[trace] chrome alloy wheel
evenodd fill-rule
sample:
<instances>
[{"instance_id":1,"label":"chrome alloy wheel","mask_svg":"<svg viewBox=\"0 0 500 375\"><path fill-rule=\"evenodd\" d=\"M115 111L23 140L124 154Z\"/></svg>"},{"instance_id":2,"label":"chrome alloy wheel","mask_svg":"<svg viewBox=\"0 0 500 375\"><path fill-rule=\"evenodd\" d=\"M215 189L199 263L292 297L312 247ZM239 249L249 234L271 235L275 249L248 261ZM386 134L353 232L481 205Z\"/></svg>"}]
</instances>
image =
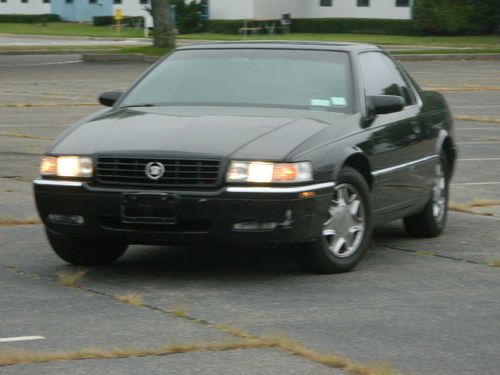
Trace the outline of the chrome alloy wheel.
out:
<instances>
[{"instance_id":1,"label":"chrome alloy wheel","mask_svg":"<svg viewBox=\"0 0 500 375\"><path fill-rule=\"evenodd\" d=\"M446 185L446 178L445 174L440 161L436 166L435 173L435 177L433 185L432 196L432 211L433 215L437 222L441 222L445 214L446 210L446 198L447 194Z\"/></svg>"},{"instance_id":2,"label":"chrome alloy wheel","mask_svg":"<svg viewBox=\"0 0 500 375\"><path fill-rule=\"evenodd\" d=\"M334 194L331 204L328 210L329 218L323 225L323 235L328 244L328 248L334 256L342 258L348 257L357 251L362 241L365 234L365 230L366 214L364 205L359 194L354 186L346 183L343 183L335 187Z\"/></svg>"}]
</instances>

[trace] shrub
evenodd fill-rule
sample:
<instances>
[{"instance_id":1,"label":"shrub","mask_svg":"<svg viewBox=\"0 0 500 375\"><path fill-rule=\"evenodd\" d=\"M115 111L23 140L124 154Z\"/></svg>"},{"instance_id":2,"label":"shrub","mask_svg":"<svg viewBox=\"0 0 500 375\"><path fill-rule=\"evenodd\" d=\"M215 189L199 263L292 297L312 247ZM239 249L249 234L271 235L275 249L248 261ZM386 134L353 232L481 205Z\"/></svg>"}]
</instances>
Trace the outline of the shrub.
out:
<instances>
[{"instance_id":1,"label":"shrub","mask_svg":"<svg viewBox=\"0 0 500 375\"><path fill-rule=\"evenodd\" d=\"M0 23L37 23L56 22L60 22L61 18L56 14L43 14L39 15L25 14L0 14Z\"/></svg>"},{"instance_id":2,"label":"shrub","mask_svg":"<svg viewBox=\"0 0 500 375\"><path fill-rule=\"evenodd\" d=\"M321 19L292 19L291 31L305 33L352 33L375 34L404 35L413 35L415 32L413 26L413 22L410 20L376 19L339 18L325 18Z\"/></svg>"},{"instance_id":3,"label":"shrub","mask_svg":"<svg viewBox=\"0 0 500 375\"><path fill-rule=\"evenodd\" d=\"M172 5L175 5L176 19L176 27L180 34L184 34L198 32L202 31L204 28L204 24L201 20L201 16L203 4L192 1L189 3L187 3L183 0L172 0Z\"/></svg>"},{"instance_id":4,"label":"shrub","mask_svg":"<svg viewBox=\"0 0 500 375\"><path fill-rule=\"evenodd\" d=\"M292 19L291 31L299 33L356 33L379 34L402 35L413 35L414 32L412 20L363 19L337 18L309 19ZM229 34L236 34L243 24L243 20L209 20L206 24L206 30L210 32Z\"/></svg>"},{"instance_id":5,"label":"shrub","mask_svg":"<svg viewBox=\"0 0 500 375\"><path fill-rule=\"evenodd\" d=\"M415 25L417 32L424 35L435 35L442 34L446 35L467 34L490 33L496 30L500 20L500 14L498 6L498 0L484 0L480 1L470 0L415 0L413 12Z\"/></svg>"},{"instance_id":6,"label":"shrub","mask_svg":"<svg viewBox=\"0 0 500 375\"><path fill-rule=\"evenodd\" d=\"M114 16L96 16L94 17L93 18L93 22L94 26L103 26L114 25L116 22L114 18ZM135 16L134 17L130 16L124 16L120 23L126 25L130 26L134 26L138 25L143 26L144 24L144 18Z\"/></svg>"}]
</instances>

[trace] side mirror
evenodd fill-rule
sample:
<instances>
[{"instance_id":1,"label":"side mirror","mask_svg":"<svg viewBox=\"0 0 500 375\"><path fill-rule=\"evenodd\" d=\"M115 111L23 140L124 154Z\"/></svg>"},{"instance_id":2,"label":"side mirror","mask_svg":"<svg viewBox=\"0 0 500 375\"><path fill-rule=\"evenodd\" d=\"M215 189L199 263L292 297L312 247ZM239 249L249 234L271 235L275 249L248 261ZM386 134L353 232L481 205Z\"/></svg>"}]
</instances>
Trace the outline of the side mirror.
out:
<instances>
[{"instance_id":1,"label":"side mirror","mask_svg":"<svg viewBox=\"0 0 500 375\"><path fill-rule=\"evenodd\" d=\"M399 96L387 95L379 95L375 96L367 96L367 104L369 112L369 115L375 116L376 115L392 113L401 111L404 107L405 103L403 98Z\"/></svg>"},{"instance_id":2,"label":"side mirror","mask_svg":"<svg viewBox=\"0 0 500 375\"><path fill-rule=\"evenodd\" d=\"M98 99L99 99L100 104L104 105L105 106L112 107L115 103L123 94L123 92L119 91L111 91L109 92L105 92L100 95Z\"/></svg>"}]
</instances>

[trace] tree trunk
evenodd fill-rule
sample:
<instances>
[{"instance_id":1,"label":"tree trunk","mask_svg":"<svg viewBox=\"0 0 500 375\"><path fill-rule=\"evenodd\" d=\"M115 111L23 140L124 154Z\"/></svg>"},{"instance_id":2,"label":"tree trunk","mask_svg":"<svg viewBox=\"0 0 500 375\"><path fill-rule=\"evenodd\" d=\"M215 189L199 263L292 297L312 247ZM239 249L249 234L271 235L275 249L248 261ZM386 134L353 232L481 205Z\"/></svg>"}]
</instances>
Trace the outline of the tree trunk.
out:
<instances>
[{"instance_id":1,"label":"tree trunk","mask_svg":"<svg viewBox=\"0 0 500 375\"><path fill-rule=\"evenodd\" d=\"M174 28L171 22L171 0L151 0L151 8L153 20L154 28L154 43L153 43L155 47L170 48L175 48L176 42Z\"/></svg>"}]
</instances>

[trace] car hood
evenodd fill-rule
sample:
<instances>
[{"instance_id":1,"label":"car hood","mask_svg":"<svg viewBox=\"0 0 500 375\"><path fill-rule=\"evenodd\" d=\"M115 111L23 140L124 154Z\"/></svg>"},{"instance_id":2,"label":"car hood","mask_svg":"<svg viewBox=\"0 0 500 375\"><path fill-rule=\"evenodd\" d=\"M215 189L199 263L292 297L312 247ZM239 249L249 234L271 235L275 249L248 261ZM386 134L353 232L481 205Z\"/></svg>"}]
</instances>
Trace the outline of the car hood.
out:
<instances>
[{"instance_id":1,"label":"car hood","mask_svg":"<svg viewBox=\"0 0 500 375\"><path fill-rule=\"evenodd\" d=\"M302 143L319 132L349 115L324 111L313 111L282 109L187 107L142 107L137 109L125 108L111 111L98 115L71 128L57 140L48 152L52 154L77 154L82 155L105 154L153 154L157 153L180 156L187 155L226 157L245 159L281 160Z\"/></svg>"}]
</instances>

